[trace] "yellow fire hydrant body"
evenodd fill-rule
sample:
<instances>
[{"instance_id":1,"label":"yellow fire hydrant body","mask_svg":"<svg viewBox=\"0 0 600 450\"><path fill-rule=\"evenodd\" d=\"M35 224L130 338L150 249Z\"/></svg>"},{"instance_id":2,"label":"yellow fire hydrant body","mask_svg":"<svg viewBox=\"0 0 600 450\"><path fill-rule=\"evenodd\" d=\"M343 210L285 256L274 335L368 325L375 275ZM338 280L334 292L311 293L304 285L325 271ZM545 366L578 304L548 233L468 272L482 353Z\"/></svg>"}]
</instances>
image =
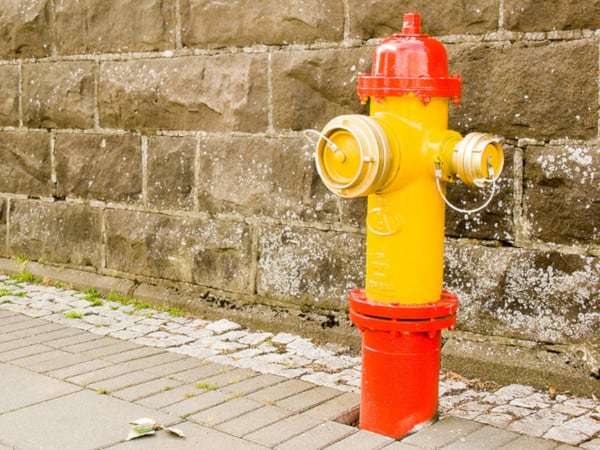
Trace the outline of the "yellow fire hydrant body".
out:
<instances>
[{"instance_id":1,"label":"yellow fire hydrant body","mask_svg":"<svg viewBox=\"0 0 600 450\"><path fill-rule=\"evenodd\" d=\"M370 116L344 115L332 119L323 129L316 147L316 165L323 182L334 193L344 198L368 197L366 224L367 234L366 289L354 289L349 295L351 319L363 333L363 351L360 428L398 438L436 418L437 410L442 328L454 328L458 299L442 289L443 275L445 204L445 185L459 178L466 184L481 187L491 184L492 196L503 164L502 148L492 136L473 132L463 138L459 133L447 129L449 100L458 105L461 91L460 76L449 76L446 51L440 42L420 33L420 16L409 12L404 17L403 31L383 41L376 49L371 74L361 74L357 91L363 101L370 100Z\"/></svg>"},{"instance_id":2,"label":"yellow fire hydrant body","mask_svg":"<svg viewBox=\"0 0 600 450\"><path fill-rule=\"evenodd\" d=\"M370 116L348 115L336 117L327 124L317 147L316 162L322 179L331 191L347 198L368 196L366 294L370 300L386 303L419 304L438 301L442 292L445 182L461 178L466 184L477 184L481 180L491 181L499 175L503 164L502 149L491 136L474 133L464 139L456 132L448 130L448 98L458 103L460 96L460 76L448 77L446 51L439 41L419 33L419 16L407 14L408 18L402 33L387 39L376 50L373 74L361 74L358 90L363 101L370 98Z\"/></svg>"}]
</instances>

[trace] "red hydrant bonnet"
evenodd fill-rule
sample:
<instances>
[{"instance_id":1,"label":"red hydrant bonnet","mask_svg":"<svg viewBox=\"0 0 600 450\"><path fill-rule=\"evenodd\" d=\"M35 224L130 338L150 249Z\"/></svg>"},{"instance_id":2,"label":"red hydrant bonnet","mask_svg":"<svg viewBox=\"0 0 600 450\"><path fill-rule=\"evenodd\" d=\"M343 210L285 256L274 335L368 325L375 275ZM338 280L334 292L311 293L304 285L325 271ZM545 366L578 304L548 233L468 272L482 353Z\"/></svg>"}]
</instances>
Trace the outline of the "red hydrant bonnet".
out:
<instances>
[{"instance_id":1,"label":"red hydrant bonnet","mask_svg":"<svg viewBox=\"0 0 600 450\"><path fill-rule=\"evenodd\" d=\"M425 34L420 34L420 15L415 13L406 13L404 17L404 21L402 33L398 33L384 40L375 50L371 74L360 74L357 91L362 102L366 102L367 98L371 97L377 100L389 96L402 96L410 94L420 97L426 105L432 97L442 97L451 98L455 106L460 102L461 90L461 79L459 75L449 76L447 54L445 49L441 42Z\"/></svg>"}]
</instances>

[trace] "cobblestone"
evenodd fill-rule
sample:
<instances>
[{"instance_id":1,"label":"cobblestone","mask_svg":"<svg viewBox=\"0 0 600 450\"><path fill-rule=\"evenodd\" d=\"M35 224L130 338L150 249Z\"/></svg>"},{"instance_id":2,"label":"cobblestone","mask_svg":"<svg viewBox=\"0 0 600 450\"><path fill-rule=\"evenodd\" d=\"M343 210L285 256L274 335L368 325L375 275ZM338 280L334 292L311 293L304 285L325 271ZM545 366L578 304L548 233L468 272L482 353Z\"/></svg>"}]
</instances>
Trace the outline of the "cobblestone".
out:
<instances>
[{"instance_id":1,"label":"cobblestone","mask_svg":"<svg viewBox=\"0 0 600 450\"><path fill-rule=\"evenodd\" d=\"M83 294L50 286L19 283L4 275L0 275L0 308L91 332L97 335L116 338L114 345L96 348L89 342L64 341L63 346L80 346L82 351L105 355L124 355L128 348L126 341L140 343L156 349L166 349L177 354L188 355L205 361L209 364L187 370L194 372L204 371L210 376L234 377L233 382L239 382L247 369L272 376L289 378L291 383L298 383L298 394L310 383L355 393L360 392L361 358L349 354L346 348L334 345L317 346L308 339L288 333L253 332L226 318L212 322L196 318L172 317L166 313L105 300L99 305L86 300ZM440 395L439 408L442 415L468 419L532 437L540 437L591 450L600 450L600 403L595 399L573 397L569 394L540 392L532 387L518 384L499 386L469 380L450 372L442 372L440 379ZM123 398L137 398L138 392L155 392L156 401L174 402L173 408L190 414L199 410L199 401L211 403L214 393L184 400L184 395L199 390L192 386L184 385L186 372L183 367L167 392L160 392L164 387L159 381L126 379L120 384L108 387L119 390ZM119 365L108 368L98 366L96 371L83 376L91 362L71 365L64 374L71 382L83 384L97 383L98 387L106 389L102 382L104 378L118 376ZM278 388L265 387L254 394L258 402L276 402ZM210 367L221 367L215 362L237 367L229 375L210 371ZM12 356L27 358L27 346L23 346ZM256 442L263 442L264 437L256 435Z\"/></svg>"}]
</instances>

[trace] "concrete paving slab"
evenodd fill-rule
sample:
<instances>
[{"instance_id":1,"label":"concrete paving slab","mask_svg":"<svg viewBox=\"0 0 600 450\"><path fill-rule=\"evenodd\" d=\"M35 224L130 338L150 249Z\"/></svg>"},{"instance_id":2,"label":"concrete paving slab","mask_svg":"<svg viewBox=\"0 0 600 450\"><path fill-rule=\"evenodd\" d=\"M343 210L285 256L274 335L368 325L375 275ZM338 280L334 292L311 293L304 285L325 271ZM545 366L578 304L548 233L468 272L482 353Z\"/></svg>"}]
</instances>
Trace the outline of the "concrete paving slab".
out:
<instances>
[{"instance_id":1,"label":"concrete paving slab","mask_svg":"<svg viewBox=\"0 0 600 450\"><path fill-rule=\"evenodd\" d=\"M0 353L0 362L8 362L16 360L34 355L41 354L45 353L53 349L42 344L37 343L22 347Z\"/></svg>"},{"instance_id":2,"label":"concrete paving slab","mask_svg":"<svg viewBox=\"0 0 600 450\"><path fill-rule=\"evenodd\" d=\"M310 448L317 449L322 449L348 436L357 432L356 428L334 422L324 422L276 446L278 450L305 450Z\"/></svg>"},{"instance_id":3,"label":"concrete paving slab","mask_svg":"<svg viewBox=\"0 0 600 450\"><path fill-rule=\"evenodd\" d=\"M46 374L51 377L59 379L64 380L68 378L105 368L112 364L106 361L98 359L93 359L79 363L47 372Z\"/></svg>"},{"instance_id":4,"label":"concrete paving slab","mask_svg":"<svg viewBox=\"0 0 600 450\"><path fill-rule=\"evenodd\" d=\"M29 321L29 317L13 312L2 310L2 314L0 314L0 332L5 331L4 328L9 325L19 323L24 323Z\"/></svg>"},{"instance_id":5,"label":"concrete paving slab","mask_svg":"<svg viewBox=\"0 0 600 450\"><path fill-rule=\"evenodd\" d=\"M0 333L7 334L25 329L29 330L31 333L35 327L44 326L49 323L41 319L31 319L32 321L22 319L26 316L12 316L14 317L2 318L0 321Z\"/></svg>"},{"instance_id":6,"label":"concrete paving slab","mask_svg":"<svg viewBox=\"0 0 600 450\"><path fill-rule=\"evenodd\" d=\"M286 378L280 376L269 374L261 374L251 378L235 383L229 385L222 388L222 392L228 392L235 396L244 395L263 389L267 387L273 386L286 380Z\"/></svg>"},{"instance_id":7,"label":"concrete paving slab","mask_svg":"<svg viewBox=\"0 0 600 450\"><path fill-rule=\"evenodd\" d=\"M136 403L152 408L160 409L196 396L202 392L191 383L187 383L172 389L143 397L136 401ZM180 380L174 379L174 382L181 382Z\"/></svg>"},{"instance_id":8,"label":"concrete paving slab","mask_svg":"<svg viewBox=\"0 0 600 450\"><path fill-rule=\"evenodd\" d=\"M489 426L484 426L446 446L445 449L450 450L471 450L475 448L488 448L493 449L501 446L519 438L519 434Z\"/></svg>"},{"instance_id":9,"label":"concrete paving slab","mask_svg":"<svg viewBox=\"0 0 600 450\"><path fill-rule=\"evenodd\" d=\"M26 337L29 338L39 333L44 333L57 330L64 327L57 324L47 322L40 319L40 322L34 323L27 327L9 332L4 332L0 329L0 333L7 333L3 336L13 339L18 339Z\"/></svg>"},{"instance_id":10,"label":"concrete paving slab","mask_svg":"<svg viewBox=\"0 0 600 450\"><path fill-rule=\"evenodd\" d=\"M114 364L98 370L94 370L71 377L67 378L67 381L81 386L85 386L122 375L133 371L131 368L124 364Z\"/></svg>"},{"instance_id":11,"label":"concrete paving slab","mask_svg":"<svg viewBox=\"0 0 600 450\"><path fill-rule=\"evenodd\" d=\"M285 409L296 412L301 412L313 407L333 398L340 396L342 392L338 390L321 386L314 386L314 387L305 391L287 397L275 403L278 406Z\"/></svg>"},{"instance_id":12,"label":"concrete paving slab","mask_svg":"<svg viewBox=\"0 0 600 450\"><path fill-rule=\"evenodd\" d=\"M44 343L49 342L56 339L67 337L80 334L82 331L75 328L61 327L61 328L33 335L28 338L33 342L37 342Z\"/></svg>"},{"instance_id":13,"label":"concrete paving slab","mask_svg":"<svg viewBox=\"0 0 600 450\"><path fill-rule=\"evenodd\" d=\"M189 383L208 378L215 375L225 373L234 369L233 367L211 362L202 361L201 365L192 369L191 369L173 374L174 378Z\"/></svg>"},{"instance_id":14,"label":"concrete paving slab","mask_svg":"<svg viewBox=\"0 0 600 450\"><path fill-rule=\"evenodd\" d=\"M163 349L152 347L145 347L138 344L122 341L121 344L123 348L121 351L109 354L103 355L104 359L113 362L126 362L131 363L135 360L149 356L166 353Z\"/></svg>"},{"instance_id":15,"label":"concrete paving slab","mask_svg":"<svg viewBox=\"0 0 600 450\"><path fill-rule=\"evenodd\" d=\"M422 449L424 448L415 446L398 441L395 441L390 444L386 445L381 449L383 450L424 450Z\"/></svg>"},{"instance_id":16,"label":"concrete paving slab","mask_svg":"<svg viewBox=\"0 0 600 450\"><path fill-rule=\"evenodd\" d=\"M11 411L68 394L80 390L77 386L50 378L44 375L33 373L31 371L10 365L0 363L0 368L2 391L2 395L0 395L0 413Z\"/></svg>"},{"instance_id":17,"label":"concrete paving slab","mask_svg":"<svg viewBox=\"0 0 600 450\"><path fill-rule=\"evenodd\" d=\"M287 379L281 383L255 392L249 395L248 397L264 403L271 404L292 395L305 391L314 387L314 385L310 383L295 379Z\"/></svg>"},{"instance_id":18,"label":"concrete paving slab","mask_svg":"<svg viewBox=\"0 0 600 450\"><path fill-rule=\"evenodd\" d=\"M175 374L185 371L203 366L203 362L195 358L184 357L184 359L179 359L169 363L161 364L150 367L145 369L157 375L162 376L167 376L174 377Z\"/></svg>"},{"instance_id":19,"label":"concrete paving slab","mask_svg":"<svg viewBox=\"0 0 600 450\"><path fill-rule=\"evenodd\" d=\"M187 422L175 426L185 434L185 438L178 438L170 435L163 431L158 432L154 435L137 439L111 447L107 447L107 450L147 450L151 449L170 450L262 450L269 448L249 442L197 424Z\"/></svg>"},{"instance_id":20,"label":"concrete paving slab","mask_svg":"<svg viewBox=\"0 0 600 450\"><path fill-rule=\"evenodd\" d=\"M454 417L447 417L442 420L420 431L405 438L402 442L422 448L427 449L438 449L448 445L457 440L463 438L473 432L483 427L483 425L467 420Z\"/></svg>"},{"instance_id":21,"label":"concrete paving slab","mask_svg":"<svg viewBox=\"0 0 600 450\"><path fill-rule=\"evenodd\" d=\"M118 339L108 338L103 339L109 339L113 342L109 345L96 346L92 345L85 353L91 356L103 358L112 362L116 362L109 359L112 355L117 355L139 347L138 345L126 341L122 341ZM72 347L63 349L70 352L79 351Z\"/></svg>"},{"instance_id":22,"label":"concrete paving slab","mask_svg":"<svg viewBox=\"0 0 600 450\"><path fill-rule=\"evenodd\" d=\"M385 445L394 442L392 439L378 434L363 430L359 430L359 431L337 442L330 446L326 447L327 450L361 450L380 449Z\"/></svg>"},{"instance_id":23,"label":"concrete paving slab","mask_svg":"<svg viewBox=\"0 0 600 450\"><path fill-rule=\"evenodd\" d=\"M23 449L66 450L87 450L109 446L123 441L131 428L129 421L144 417L151 417L163 425L175 424L179 419L159 412L104 395L100 395L88 390L83 390L9 413L0 415L0 435L8 443Z\"/></svg>"},{"instance_id":24,"label":"concrete paving slab","mask_svg":"<svg viewBox=\"0 0 600 450\"><path fill-rule=\"evenodd\" d=\"M82 342L62 347L62 350L67 351L74 353L86 353L93 357L99 357L104 356L100 349L116 345L121 345L121 341L117 339L95 335L90 333L90 335L95 337L99 339Z\"/></svg>"},{"instance_id":25,"label":"concrete paving slab","mask_svg":"<svg viewBox=\"0 0 600 450\"><path fill-rule=\"evenodd\" d=\"M348 424L356 420L358 417L360 405L360 394L354 393L344 393L336 397L326 401L306 411L307 414L313 415L323 420L330 420Z\"/></svg>"},{"instance_id":26,"label":"concrete paving slab","mask_svg":"<svg viewBox=\"0 0 600 450\"><path fill-rule=\"evenodd\" d=\"M275 406L266 405L222 423L215 428L233 435L241 437L290 416L291 412Z\"/></svg>"},{"instance_id":27,"label":"concrete paving slab","mask_svg":"<svg viewBox=\"0 0 600 450\"><path fill-rule=\"evenodd\" d=\"M114 358L118 355L114 355L105 359L112 361L120 360L116 362L126 362L131 367L137 369L145 369L152 368L181 360L187 358L183 355L179 354L157 349L152 350L160 350L151 353L142 348L126 352L122 355L130 357L127 359Z\"/></svg>"},{"instance_id":28,"label":"concrete paving slab","mask_svg":"<svg viewBox=\"0 0 600 450\"><path fill-rule=\"evenodd\" d=\"M102 390L109 392L120 390L142 383L159 378L158 376L150 372L144 370L133 371L93 383L88 384L89 389Z\"/></svg>"},{"instance_id":29,"label":"concrete paving slab","mask_svg":"<svg viewBox=\"0 0 600 450\"><path fill-rule=\"evenodd\" d=\"M46 345L50 346L57 349L63 349L70 346L79 344L89 342L90 344L95 341L99 341L102 337L87 332L83 332L71 336L60 338L46 342Z\"/></svg>"},{"instance_id":30,"label":"concrete paving slab","mask_svg":"<svg viewBox=\"0 0 600 450\"><path fill-rule=\"evenodd\" d=\"M303 414L293 415L262 428L243 437L251 441L265 446L269 448L275 448L277 445L290 439L317 426L321 421L314 417Z\"/></svg>"},{"instance_id":31,"label":"concrete paving slab","mask_svg":"<svg viewBox=\"0 0 600 450\"><path fill-rule=\"evenodd\" d=\"M257 373L251 370L247 369L237 368L222 373L198 380L200 382L205 384L219 387L219 388L238 383L242 381L247 380L257 375Z\"/></svg>"},{"instance_id":32,"label":"concrete paving slab","mask_svg":"<svg viewBox=\"0 0 600 450\"><path fill-rule=\"evenodd\" d=\"M113 392L111 392L111 395L124 400L130 401L134 401L162 392L166 392L181 385L181 381L160 377L162 378L155 379Z\"/></svg>"},{"instance_id":33,"label":"concrete paving slab","mask_svg":"<svg viewBox=\"0 0 600 450\"><path fill-rule=\"evenodd\" d=\"M527 436L522 436L508 443L498 447L498 450L554 450L560 445L553 441L540 439Z\"/></svg>"},{"instance_id":34,"label":"concrete paving slab","mask_svg":"<svg viewBox=\"0 0 600 450\"><path fill-rule=\"evenodd\" d=\"M233 398L225 402L192 415L188 416L187 419L193 422L213 427L221 423L260 408L262 404L252 400L241 397L242 398Z\"/></svg>"},{"instance_id":35,"label":"concrete paving slab","mask_svg":"<svg viewBox=\"0 0 600 450\"><path fill-rule=\"evenodd\" d=\"M231 398L229 395L217 390L202 393L179 402L171 404L161 410L169 414L179 416L184 418L188 416L217 405L223 403Z\"/></svg>"},{"instance_id":36,"label":"concrete paving slab","mask_svg":"<svg viewBox=\"0 0 600 450\"><path fill-rule=\"evenodd\" d=\"M73 354L59 350L51 349L45 352L10 361L13 364L34 371L43 373L49 371L58 369L91 360L90 358L79 354Z\"/></svg>"},{"instance_id":37,"label":"concrete paving slab","mask_svg":"<svg viewBox=\"0 0 600 450\"><path fill-rule=\"evenodd\" d=\"M0 353L1 353L19 348L28 346L34 344L29 339L25 338L15 338L17 339L10 340L0 341Z\"/></svg>"}]
</instances>

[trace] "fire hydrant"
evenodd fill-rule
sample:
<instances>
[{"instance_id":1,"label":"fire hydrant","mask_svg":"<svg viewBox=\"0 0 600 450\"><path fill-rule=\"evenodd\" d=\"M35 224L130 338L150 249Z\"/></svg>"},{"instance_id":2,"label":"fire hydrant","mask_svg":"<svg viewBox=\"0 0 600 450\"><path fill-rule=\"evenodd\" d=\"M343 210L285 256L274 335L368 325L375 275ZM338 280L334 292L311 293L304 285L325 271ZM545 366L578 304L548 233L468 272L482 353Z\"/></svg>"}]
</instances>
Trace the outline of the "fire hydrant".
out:
<instances>
[{"instance_id":1,"label":"fire hydrant","mask_svg":"<svg viewBox=\"0 0 600 450\"><path fill-rule=\"evenodd\" d=\"M366 289L355 289L349 293L350 318L362 332L362 366L360 428L397 438L404 436L437 418L441 341L441 330L455 327L458 298L442 289L446 184L460 179L466 185L493 188L503 166L503 152L496 139L487 134L471 133L463 138L458 132L447 130L449 99L457 106L461 93L461 76L449 76L446 50L439 41L420 32L420 15L408 12L404 17L403 31L386 39L375 49L372 73L360 75L357 90L362 102L370 101L370 116L344 115L332 119L324 128L316 145L316 163L319 174L329 190L344 198L368 197L366 224L367 236Z\"/></svg>"}]
</instances>

